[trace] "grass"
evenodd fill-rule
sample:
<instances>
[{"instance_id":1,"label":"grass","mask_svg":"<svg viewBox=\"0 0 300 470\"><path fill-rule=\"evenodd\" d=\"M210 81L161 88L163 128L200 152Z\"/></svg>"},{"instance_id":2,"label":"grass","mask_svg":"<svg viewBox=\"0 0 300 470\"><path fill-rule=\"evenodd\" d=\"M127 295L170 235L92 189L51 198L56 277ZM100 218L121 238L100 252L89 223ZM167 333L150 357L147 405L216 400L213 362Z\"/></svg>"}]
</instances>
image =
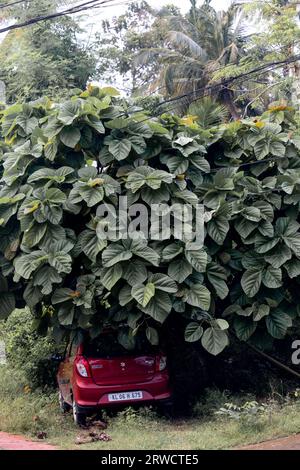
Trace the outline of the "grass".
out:
<instances>
[{"instance_id":1,"label":"grass","mask_svg":"<svg viewBox=\"0 0 300 470\"><path fill-rule=\"evenodd\" d=\"M21 373L11 371L5 366L0 366L0 431L22 434L34 439L38 431L43 431L47 433L47 441L63 449L89 449L118 450L136 449L175 450L225 449L289 435L300 431L300 400L296 399L291 400L269 401L263 413L253 414L246 412L237 419L238 412L233 412L234 418L230 418L231 411L227 413L226 409L223 415L216 415L215 411L223 407L225 402L231 401L236 408L246 401L253 400L253 397L230 397L217 391L209 391L203 399L194 409L193 417L188 419L171 421L158 417L154 410L142 408L138 411L128 408L112 416L107 416L108 424L107 432L113 439L109 442L98 442L76 446L75 439L81 431L74 427L71 415L61 415L58 409L56 393L50 393L32 392L26 384Z\"/></svg>"}]
</instances>

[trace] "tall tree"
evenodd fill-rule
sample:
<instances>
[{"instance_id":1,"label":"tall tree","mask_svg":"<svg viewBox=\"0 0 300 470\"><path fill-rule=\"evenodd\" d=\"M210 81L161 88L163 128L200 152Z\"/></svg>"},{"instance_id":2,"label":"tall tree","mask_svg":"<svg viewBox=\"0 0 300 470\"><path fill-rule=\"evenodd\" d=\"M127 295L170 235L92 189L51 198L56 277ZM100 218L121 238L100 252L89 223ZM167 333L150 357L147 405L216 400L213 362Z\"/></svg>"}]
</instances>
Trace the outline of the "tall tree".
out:
<instances>
[{"instance_id":1,"label":"tall tree","mask_svg":"<svg viewBox=\"0 0 300 470\"><path fill-rule=\"evenodd\" d=\"M292 100L299 89L299 79L300 73L299 64L295 62L278 67L275 62L288 60L292 60L294 55L299 52L300 35L299 18L299 12L300 2L293 0L261 0L249 2L244 6L245 14L255 19L255 25L251 28L252 33L247 42L246 53L237 64L231 64L218 71L214 74L213 79L218 81L224 78L237 77L242 73L242 78L235 81L234 88L239 90L239 99L248 102L247 111L254 107L257 113L261 112L271 101L278 100L282 98ZM260 72L260 68L265 64L273 64L277 67L270 67ZM248 80L244 74L257 68L257 73L252 73Z\"/></svg>"},{"instance_id":2,"label":"tall tree","mask_svg":"<svg viewBox=\"0 0 300 470\"><path fill-rule=\"evenodd\" d=\"M192 92L189 100L185 101L184 108L196 97L199 89L205 89L210 84L213 73L229 64L237 64L244 53L245 39L243 24L243 14L240 8L233 5L226 11L217 12L210 4L210 0L206 0L201 6L197 7L196 2L191 0L191 8L186 17L176 16L166 18L167 28L164 39L163 47L145 49L139 54L138 61L143 66L151 57L155 57L160 64L160 75L156 82L158 86L163 84L166 88L166 94L171 97ZM234 103L232 91L224 87L220 87L211 94L221 103L225 105L235 119L240 115Z\"/></svg>"},{"instance_id":3,"label":"tall tree","mask_svg":"<svg viewBox=\"0 0 300 470\"><path fill-rule=\"evenodd\" d=\"M6 85L7 102L13 102L19 99L33 100L45 94L49 96L62 96L67 94L67 89L74 88L84 88L88 79L95 73L96 59L91 50L86 50L79 36L82 32L78 22L68 17L62 17L49 21L42 22L30 27L12 31L6 36L1 45L0 58L0 78ZM12 10L7 12L6 18L13 18L17 20L23 20L42 14L54 12L59 7L60 1L38 0L22 3Z\"/></svg>"},{"instance_id":4,"label":"tall tree","mask_svg":"<svg viewBox=\"0 0 300 470\"><path fill-rule=\"evenodd\" d=\"M167 31L165 19L167 17L180 15L179 9L171 5L164 7L159 10L151 7L146 1L142 0L130 4L124 14L114 17L110 20L103 21L102 26L102 30L96 36L95 46L98 54L98 64L97 75L102 83L112 83L117 85L129 94L137 95L141 94L147 89L147 85L158 75L160 66L155 57L149 57L147 61L142 64L137 64L135 58L138 53L142 50L155 47L159 48L163 46L165 35Z\"/></svg>"}]
</instances>

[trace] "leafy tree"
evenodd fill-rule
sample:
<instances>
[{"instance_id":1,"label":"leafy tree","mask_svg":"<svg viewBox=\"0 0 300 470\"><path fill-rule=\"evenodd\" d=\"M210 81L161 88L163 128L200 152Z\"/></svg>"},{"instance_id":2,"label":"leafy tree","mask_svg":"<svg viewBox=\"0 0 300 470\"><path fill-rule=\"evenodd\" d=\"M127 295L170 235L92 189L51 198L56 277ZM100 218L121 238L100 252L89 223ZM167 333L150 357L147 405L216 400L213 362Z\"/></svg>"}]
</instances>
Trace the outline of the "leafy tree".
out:
<instances>
[{"instance_id":1,"label":"leafy tree","mask_svg":"<svg viewBox=\"0 0 300 470\"><path fill-rule=\"evenodd\" d=\"M129 5L126 12L120 16L116 16L110 20L103 21L102 26L102 31L96 34L94 46L97 51L99 59L98 62L97 75L102 83L112 83L112 77L115 77L115 84L122 86L124 90L129 94L138 95L144 94L149 82L159 74L159 65L156 60L151 58L145 63L139 66L135 60L136 54L143 49L153 47L160 47L163 45L166 28L165 18L170 16L179 15L179 10L171 5L158 10L151 7L145 0L139 2L135 2Z\"/></svg>"},{"instance_id":2,"label":"leafy tree","mask_svg":"<svg viewBox=\"0 0 300 470\"><path fill-rule=\"evenodd\" d=\"M40 97L46 94L50 97L55 96L65 96L70 88L85 87L87 80L95 73L96 59L91 50L86 50L79 37L82 31L75 19L64 17L48 21L42 22L30 27L12 31L6 36L1 45L0 58L1 68L0 79L6 84L6 96L9 103L15 102L19 99L32 100ZM29 2L24 2L12 10L10 14L17 20L24 20L42 14L54 12L60 3L44 0L40 1L34 0Z\"/></svg>"},{"instance_id":3,"label":"leafy tree","mask_svg":"<svg viewBox=\"0 0 300 470\"><path fill-rule=\"evenodd\" d=\"M291 58L297 53L300 36L298 2L290 1L272 0L270 1L256 1L250 2L244 6L245 14L254 19L250 28L251 34L248 39L244 57L242 57L238 64L230 64L216 72L213 76L213 80L218 81L225 78L236 77L260 67L264 64L269 64ZM244 76L235 82L233 89L238 91L240 105L244 107L250 103L247 109L249 111L254 108L257 114L261 113L271 101L282 99L294 100L297 105L299 93L299 83L300 71L298 61L279 67L266 69L261 72L251 73L251 77Z\"/></svg>"},{"instance_id":4,"label":"leafy tree","mask_svg":"<svg viewBox=\"0 0 300 470\"><path fill-rule=\"evenodd\" d=\"M1 281L0 286L0 315L5 319L15 307L29 306L34 313L39 331L51 326L59 340L62 334L77 335L86 330L93 337L99 335L108 324L118 331L119 341L127 348L131 348L138 330L156 345L161 325L176 312L186 320L185 339L190 342L201 340L203 347L213 354L221 352L228 343L227 331L229 326L241 341L251 341L261 347L269 346L271 342L284 337L299 317L299 285L300 279L299 168L300 134L293 109L283 104L275 104L259 118L240 121L204 130L195 122L169 115L152 120L118 96L116 90L90 87L70 100L50 105L47 100L12 106L3 112L2 134L5 141L1 163L0 220ZM127 196L129 208L137 201L148 207L156 203L195 205L200 203L204 205L205 238L203 247L192 247L189 241L176 238L173 234L159 241L152 238L120 239L102 237L103 230L111 229L106 216L96 211L101 202L117 208L120 196ZM115 215L118 222L134 222L137 218L122 211Z\"/></svg>"},{"instance_id":5,"label":"leafy tree","mask_svg":"<svg viewBox=\"0 0 300 470\"><path fill-rule=\"evenodd\" d=\"M156 83L158 87L164 85L169 96L177 96L183 94L191 93L182 106L185 110L188 103L199 96L199 89L205 94L205 88L210 84L213 73L229 64L237 64L243 54L245 42L243 23L243 16L240 9L233 5L226 11L218 12L210 5L210 1L206 1L200 7L196 7L196 2L192 2L191 10L186 17L178 16L167 18L167 29L164 39L163 47L153 47L146 49L139 54L138 62L143 65L151 58L156 57L161 65L159 78ZM227 107L231 115L236 119L239 115L233 100L233 94L230 89L221 86L220 88L207 92Z\"/></svg>"}]
</instances>

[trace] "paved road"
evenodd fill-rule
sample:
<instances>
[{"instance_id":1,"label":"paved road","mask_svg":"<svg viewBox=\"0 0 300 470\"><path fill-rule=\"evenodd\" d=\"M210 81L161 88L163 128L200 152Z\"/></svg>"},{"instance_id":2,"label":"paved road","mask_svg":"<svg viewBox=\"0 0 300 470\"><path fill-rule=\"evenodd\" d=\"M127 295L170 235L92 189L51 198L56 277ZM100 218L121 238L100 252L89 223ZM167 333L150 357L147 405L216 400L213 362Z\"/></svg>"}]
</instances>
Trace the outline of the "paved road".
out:
<instances>
[{"instance_id":1,"label":"paved road","mask_svg":"<svg viewBox=\"0 0 300 470\"><path fill-rule=\"evenodd\" d=\"M55 447L45 443L27 440L23 436L15 435L7 434L9 433L0 432L0 450L55 450Z\"/></svg>"}]
</instances>

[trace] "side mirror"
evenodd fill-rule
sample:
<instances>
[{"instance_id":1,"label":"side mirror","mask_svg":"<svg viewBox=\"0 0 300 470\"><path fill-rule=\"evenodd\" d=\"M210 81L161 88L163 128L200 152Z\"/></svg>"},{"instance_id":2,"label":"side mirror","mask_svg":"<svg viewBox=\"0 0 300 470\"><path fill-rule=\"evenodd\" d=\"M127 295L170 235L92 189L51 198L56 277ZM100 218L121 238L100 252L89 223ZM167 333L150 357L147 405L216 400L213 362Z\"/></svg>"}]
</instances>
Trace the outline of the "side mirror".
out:
<instances>
[{"instance_id":1,"label":"side mirror","mask_svg":"<svg viewBox=\"0 0 300 470\"><path fill-rule=\"evenodd\" d=\"M51 360L56 363L60 363L60 362L64 361L65 358L64 355L57 353L56 353L51 356Z\"/></svg>"}]
</instances>

